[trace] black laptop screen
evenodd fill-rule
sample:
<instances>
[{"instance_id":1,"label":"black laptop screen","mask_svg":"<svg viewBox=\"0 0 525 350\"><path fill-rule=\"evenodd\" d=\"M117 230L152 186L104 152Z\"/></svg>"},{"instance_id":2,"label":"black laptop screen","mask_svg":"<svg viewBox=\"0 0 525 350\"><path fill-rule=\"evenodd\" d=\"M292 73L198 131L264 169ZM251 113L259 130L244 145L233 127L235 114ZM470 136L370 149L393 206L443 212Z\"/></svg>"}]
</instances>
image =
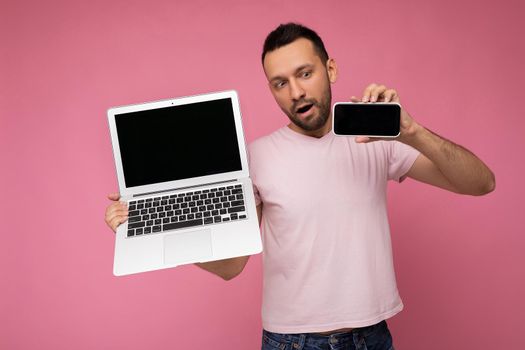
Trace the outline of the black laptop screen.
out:
<instances>
[{"instance_id":1,"label":"black laptop screen","mask_svg":"<svg viewBox=\"0 0 525 350\"><path fill-rule=\"evenodd\" d=\"M126 187L132 187L235 171L242 170L231 98L223 99L115 115L115 119Z\"/></svg>"}]
</instances>

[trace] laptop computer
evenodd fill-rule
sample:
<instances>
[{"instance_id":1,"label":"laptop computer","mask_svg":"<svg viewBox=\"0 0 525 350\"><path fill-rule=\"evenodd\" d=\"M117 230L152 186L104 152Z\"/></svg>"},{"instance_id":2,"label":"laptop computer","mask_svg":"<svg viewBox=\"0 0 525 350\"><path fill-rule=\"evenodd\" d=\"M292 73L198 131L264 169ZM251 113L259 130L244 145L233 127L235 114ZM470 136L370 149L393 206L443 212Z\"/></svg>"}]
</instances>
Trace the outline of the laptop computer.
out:
<instances>
[{"instance_id":1,"label":"laptop computer","mask_svg":"<svg viewBox=\"0 0 525 350\"><path fill-rule=\"evenodd\" d=\"M220 92L111 108L107 112L121 200L129 203L129 219L117 228L116 236L113 273L117 276L168 268L190 263L211 261L260 253L262 247L254 196L248 168L247 155L238 97L235 91Z\"/></svg>"}]
</instances>

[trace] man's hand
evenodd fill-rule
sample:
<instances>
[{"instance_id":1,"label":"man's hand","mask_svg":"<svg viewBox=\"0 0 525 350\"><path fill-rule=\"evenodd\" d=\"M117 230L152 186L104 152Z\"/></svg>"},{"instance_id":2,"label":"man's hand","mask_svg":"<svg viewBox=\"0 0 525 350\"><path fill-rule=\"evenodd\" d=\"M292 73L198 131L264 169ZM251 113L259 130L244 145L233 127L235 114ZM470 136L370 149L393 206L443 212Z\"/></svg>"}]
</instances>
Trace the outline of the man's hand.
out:
<instances>
[{"instance_id":1,"label":"man's hand","mask_svg":"<svg viewBox=\"0 0 525 350\"><path fill-rule=\"evenodd\" d=\"M374 83L367 86L364 91L361 100L354 96L350 97L352 102L368 102L372 103L377 102L393 102L400 103L399 95L396 90L387 88L385 85L379 85ZM405 143L408 143L408 139L412 137L416 132L416 131L419 126L409 114L401 106L400 127L400 135L395 140ZM382 138L358 137L354 140L358 143L365 143L380 140L394 140L391 138Z\"/></svg>"},{"instance_id":2,"label":"man's hand","mask_svg":"<svg viewBox=\"0 0 525 350\"><path fill-rule=\"evenodd\" d=\"M396 140L404 143L418 150L420 154L406 175L416 180L458 193L473 195L483 195L495 190L495 177L491 170L476 156L471 152L463 147L448 140L434 133L415 122L405 110L401 107L400 126L400 136L394 139L388 138L378 138L360 137L356 138L356 142L365 143L380 140ZM385 85L371 84L365 88L361 99L352 96L351 102L399 102L399 97L395 89L387 89Z\"/></svg>"},{"instance_id":3,"label":"man's hand","mask_svg":"<svg viewBox=\"0 0 525 350\"><path fill-rule=\"evenodd\" d=\"M126 203L119 201L120 197L119 193L112 193L108 195L108 199L115 201L107 207L105 215L105 222L115 233L118 226L123 223L128 219L128 208Z\"/></svg>"}]
</instances>

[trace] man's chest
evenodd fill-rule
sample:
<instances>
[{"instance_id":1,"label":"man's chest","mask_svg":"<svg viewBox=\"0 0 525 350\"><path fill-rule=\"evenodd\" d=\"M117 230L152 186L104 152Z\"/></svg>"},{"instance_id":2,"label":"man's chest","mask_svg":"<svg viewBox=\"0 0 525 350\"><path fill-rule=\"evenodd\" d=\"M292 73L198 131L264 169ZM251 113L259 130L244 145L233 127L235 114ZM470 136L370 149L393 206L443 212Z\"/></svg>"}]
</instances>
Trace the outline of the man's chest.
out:
<instances>
[{"instance_id":1,"label":"man's chest","mask_svg":"<svg viewBox=\"0 0 525 350\"><path fill-rule=\"evenodd\" d=\"M363 153L337 150L328 150L324 152L310 152L304 155L298 150L288 152L276 152L269 158L258 164L257 172L254 177L254 181L265 207L279 208L280 210L305 213L312 209L327 206L354 205L358 202L376 200L377 196L384 196L387 179L387 160L373 152L367 152Z\"/></svg>"}]
</instances>

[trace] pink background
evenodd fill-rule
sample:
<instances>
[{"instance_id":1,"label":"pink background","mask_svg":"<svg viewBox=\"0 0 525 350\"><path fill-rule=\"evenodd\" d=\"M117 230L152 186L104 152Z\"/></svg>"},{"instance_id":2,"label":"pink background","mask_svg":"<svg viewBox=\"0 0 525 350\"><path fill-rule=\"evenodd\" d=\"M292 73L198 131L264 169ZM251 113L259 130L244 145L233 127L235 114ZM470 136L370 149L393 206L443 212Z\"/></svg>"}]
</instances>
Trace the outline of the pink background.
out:
<instances>
[{"instance_id":1,"label":"pink background","mask_svg":"<svg viewBox=\"0 0 525 350\"><path fill-rule=\"evenodd\" d=\"M390 212L397 277L406 309L389 322L398 349L520 349L525 308L524 237L523 223L525 123L517 102L523 99L525 48L522 1L276 1L26 1L2 0L0 7L0 126L1 178L0 307L0 349L204 349L253 349L260 348L261 256L252 257L242 275L228 283L193 266L117 278L112 275L114 237L103 221L107 193L117 190L117 185L105 111L112 106L234 88L240 93L246 135L249 142L276 129L288 121L271 97L260 64L260 50L266 34L281 22L299 21L316 29L339 64L340 78L333 89L335 102L360 94L367 83L380 82L397 89L408 112L423 125L471 149L490 166L497 176L497 191L482 198L455 195L411 181L390 186Z\"/></svg>"}]
</instances>

